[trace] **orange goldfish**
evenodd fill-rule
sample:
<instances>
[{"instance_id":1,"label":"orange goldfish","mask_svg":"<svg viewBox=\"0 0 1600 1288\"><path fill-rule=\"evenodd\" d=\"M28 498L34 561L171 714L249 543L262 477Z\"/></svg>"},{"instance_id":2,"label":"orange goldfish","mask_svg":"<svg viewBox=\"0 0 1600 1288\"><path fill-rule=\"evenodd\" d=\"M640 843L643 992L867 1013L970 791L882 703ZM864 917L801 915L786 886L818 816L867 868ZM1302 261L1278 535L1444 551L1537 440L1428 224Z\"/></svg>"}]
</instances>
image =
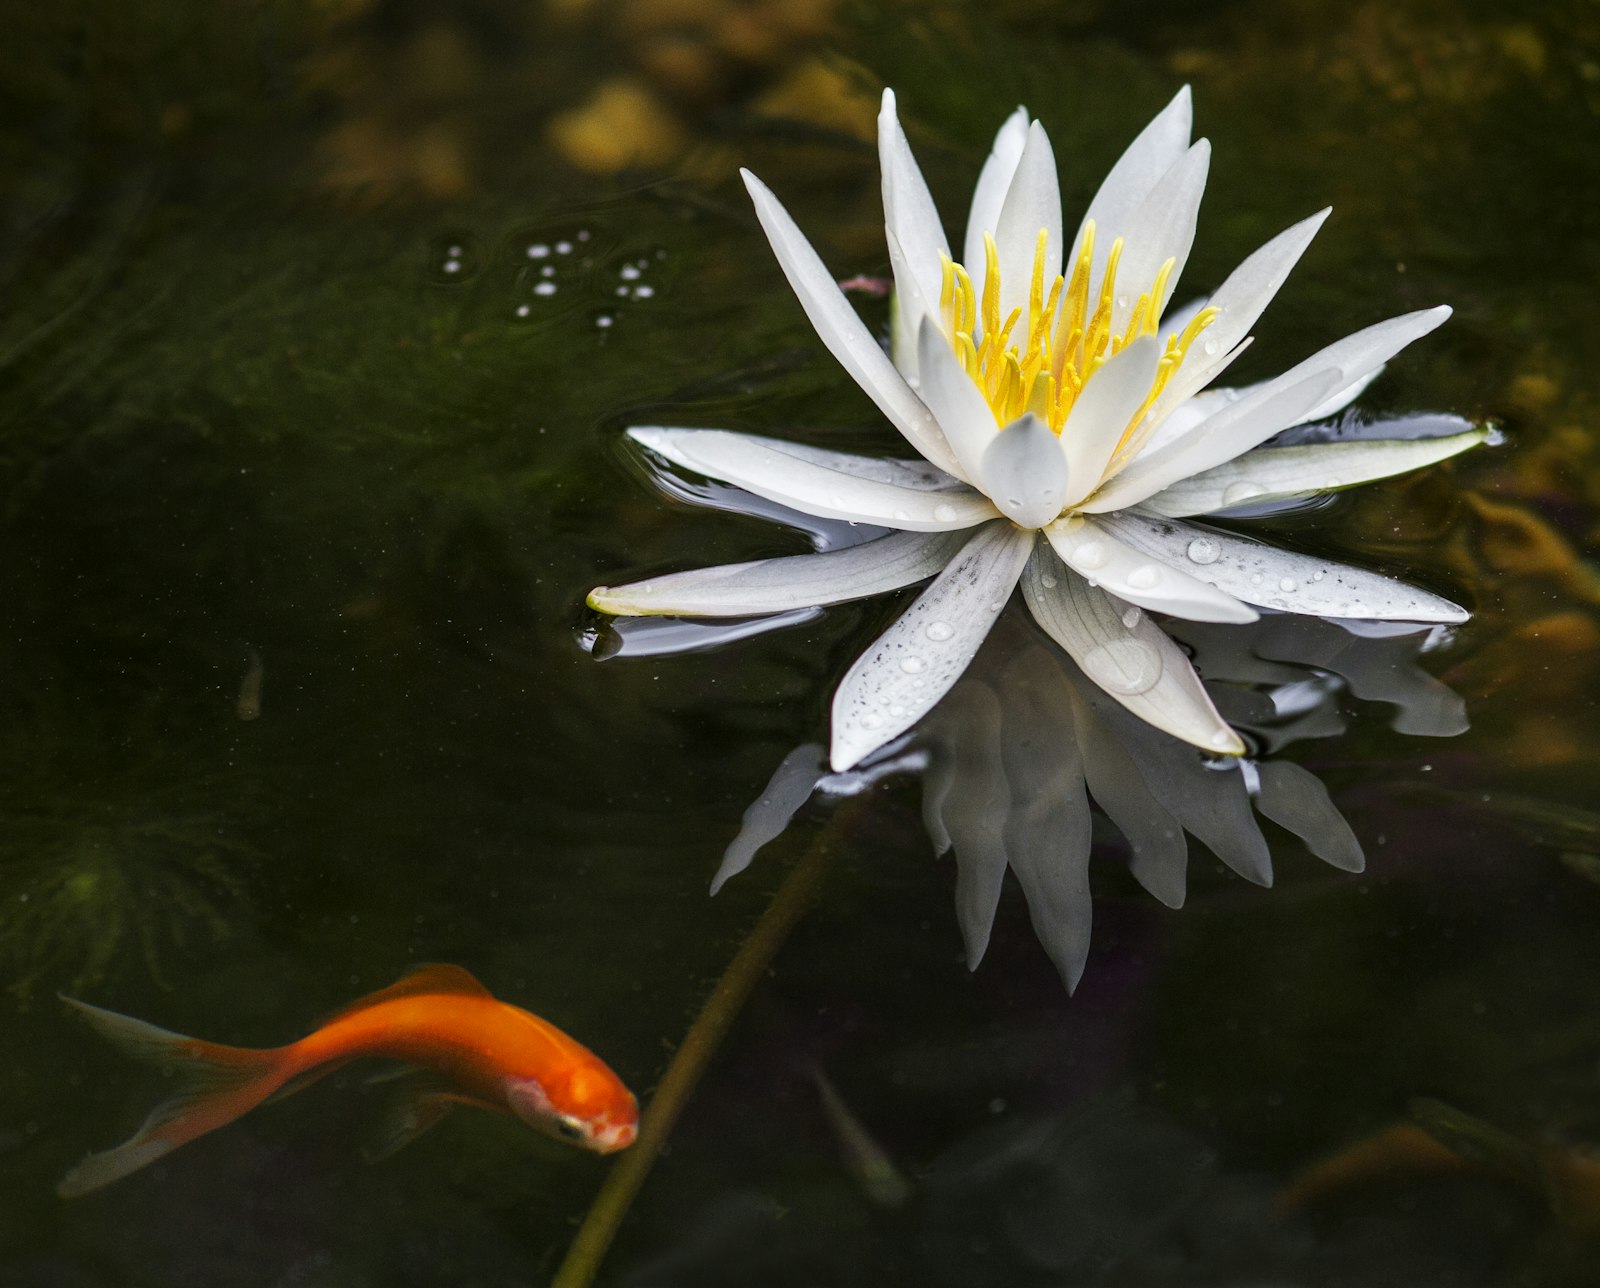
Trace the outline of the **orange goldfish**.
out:
<instances>
[{"instance_id":1,"label":"orange goldfish","mask_svg":"<svg viewBox=\"0 0 1600 1288\"><path fill-rule=\"evenodd\" d=\"M408 1091L390 1122L379 1156L390 1154L438 1121L457 1103L510 1113L541 1131L603 1154L626 1148L636 1135L637 1105L634 1097L600 1058L544 1020L496 998L464 968L424 964L383 990L357 1000L300 1041L268 1050L231 1047L176 1034L126 1016L67 998L102 1034L134 1056L162 1065L182 1081L182 1089L151 1112L137 1133L121 1146L89 1156L60 1181L58 1194L73 1197L101 1187L147 1165L181 1145L234 1120L269 1098L294 1092L352 1060L372 1055L414 1067L401 1076Z\"/></svg>"}]
</instances>

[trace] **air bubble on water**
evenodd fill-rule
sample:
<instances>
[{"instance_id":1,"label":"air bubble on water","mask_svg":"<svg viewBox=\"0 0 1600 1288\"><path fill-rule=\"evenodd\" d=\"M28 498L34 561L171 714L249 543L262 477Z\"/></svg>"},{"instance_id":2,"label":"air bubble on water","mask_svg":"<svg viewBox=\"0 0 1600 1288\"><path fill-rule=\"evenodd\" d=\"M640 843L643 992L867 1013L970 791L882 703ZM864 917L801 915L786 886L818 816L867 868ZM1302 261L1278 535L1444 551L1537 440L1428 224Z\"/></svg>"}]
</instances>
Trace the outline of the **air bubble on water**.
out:
<instances>
[{"instance_id":1,"label":"air bubble on water","mask_svg":"<svg viewBox=\"0 0 1600 1288\"><path fill-rule=\"evenodd\" d=\"M554 248L555 252L560 255L564 255L568 254L572 251L573 247L571 242L563 240L555 243Z\"/></svg>"},{"instance_id":2,"label":"air bubble on water","mask_svg":"<svg viewBox=\"0 0 1600 1288\"><path fill-rule=\"evenodd\" d=\"M526 253L528 258L533 259L540 259L548 257L550 253L550 248L547 244L539 243L535 243L528 246Z\"/></svg>"},{"instance_id":3,"label":"air bubble on water","mask_svg":"<svg viewBox=\"0 0 1600 1288\"><path fill-rule=\"evenodd\" d=\"M556 293L557 287L555 283L547 281L542 281L535 284L533 288L533 294L540 296L549 296Z\"/></svg>"},{"instance_id":4,"label":"air bubble on water","mask_svg":"<svg viewBox=\"0 0 1600 1288\"><path fill-rule=\"evenodd\" d=\"M448 274L454 274L460 271L462 266L459 259L452 258L446 260L442 266L442 270Z\"/></svg>"},{"instance_id":5,"label":"air bubble on water","mask_svg":"<svg viewBox=\"0 0 1600 1288\"><path fill-rule=\"evenodd\" d=\"M632 264L626 264L619 271L619 277L624 281L636 281L641 275L641 270L636 266Z\"/></svg>"},{"instance_id":6,"label":"air bubble on water","mask_svg":"<svg viewBox=\"0 0 1600 1288\"><path fill-rule=\"evenodd\" d=\"M652 297L655 293L654 288L647 284L642 284L634 289L633 295L635 299L644 299Z\"/></svg>"},{"instance_id":7,"label":"air bubble on water","mask_svg":"<svg viewBox=\"0 0 1600 1288\"><path fill-rule=\"evenodd\" d=\"M619 297L626 298L629 294L629 289L625 286L618 286L615 290L615 295Z\"/></svg>"},{"instance_id":8,"label":"air bubble on water","mask_svg":"<svg viewBox=\"0 0 1600 1288\"><path fill-rule=\"evenodd\" d=\"M556 270L553 265L546 265L541 270L541 276L545 278L551 278L555 276Z\"/></svg>"},{"instance_id":9,"label":"air bubble on water","mask_svg":"<svg viewBox=\"0 0 1600 1288\"><path fill-rule=\"evenodd\" d=\"M949 640L954 635L954 629L949 623L942 621L932 621L925 627L925 634L930 640L939 641Z\"/></svg>"},{"instance_id":10,"label":"air bubble on water","mask_svg":"<svg viewBox=\"0 0 1600 1288\"><path fill-rule=\"evenodd\" d=\"M1216 561L1220 555L1220 548L1217 542L1207 537L1195 537L1189 542L1186 553L1189 559L1198 564L1210 564Z\"/></svg>"},{"instance_id":11,"label":"air bubble on water","mask_svg":"<svg viewBox=\"0 0 1600 1288\"><path fill-rule=\"evenodd\" d=\"M517 317L527 317L530 313L530 307L523 303L516 308L515 313Z\"/></svg>"},{"instance_id":12,"label":"air bubble on water","mask_svg":"<svg viewBox=\"0 0 1600 1288\"><path fill-rule=\"evenodd\" d=\"M602 329L610 328L614 323L615 319L611 315L602 314L596 317L595 322L596 327Z\"/></svg>"}]
</instances>

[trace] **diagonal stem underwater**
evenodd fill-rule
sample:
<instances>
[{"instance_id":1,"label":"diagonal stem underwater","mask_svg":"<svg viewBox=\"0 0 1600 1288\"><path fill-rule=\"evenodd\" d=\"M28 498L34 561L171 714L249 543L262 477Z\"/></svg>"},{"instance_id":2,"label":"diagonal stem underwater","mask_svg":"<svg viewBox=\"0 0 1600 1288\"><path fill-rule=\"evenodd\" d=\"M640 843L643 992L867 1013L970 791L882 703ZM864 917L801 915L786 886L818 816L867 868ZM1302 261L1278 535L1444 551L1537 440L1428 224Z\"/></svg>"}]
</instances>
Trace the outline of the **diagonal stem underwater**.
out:
<instances>
[{"instance_id":1,"label":"diagonal stem underwater","mask_svg":"<svg viewBox=\"0 0 1600 1288\"><path fill-rule=\"evenodd\" d=\"M621 1156L600 1188L551 1283L551 1288L587 1288L593 1281L615 1235L699 1081L754 988L813 899L840 847L839 839L862 797L841 804L785 879L727 967L678 1048L644 1112L635 1144Z\"/></svg>"}]
</instances>

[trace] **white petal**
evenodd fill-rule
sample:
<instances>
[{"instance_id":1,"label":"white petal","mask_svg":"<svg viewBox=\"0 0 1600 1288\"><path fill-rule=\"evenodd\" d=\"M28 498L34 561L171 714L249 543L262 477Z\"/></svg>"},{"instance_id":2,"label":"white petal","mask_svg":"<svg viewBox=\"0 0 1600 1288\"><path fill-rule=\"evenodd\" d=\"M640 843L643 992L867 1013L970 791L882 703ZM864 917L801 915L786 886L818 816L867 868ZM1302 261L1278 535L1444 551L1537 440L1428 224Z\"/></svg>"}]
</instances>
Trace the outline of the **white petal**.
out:
<instances>
[{"instance_id":1,"label":"white petal","mask_svg":"<svg viewBox=\"0 0 1600 1288\"><path fill-rule=\"evenodd\" d=\"M1137 137L1107 175L1086 212L1084 223L1093 220L1096 225L1095 256L1092 281L1099 281L1112 240L1124 232L1130 219L1154 186L1189 148L1192 125L1192 106L1189 88L1185 85ZM1080 226L1069 263L1074 261L1084 228Z\"/></svg>"},{"instance_id":2,"label":"white petal","mask_svg":"<svg viewBox=\"0 0 1600 1288\"><path fill-rule=\"evenodd\" d=\"M1111 457L1133 417L1149 393L1163 347L1156 337L1143 337L1113 356L1091 377L1074 404L1062 429L1060 441L1068 466L1067 505L1077 504L1098 486Z\"/></svg>"},{"instance_id":3,"label":"white petal","mask_svg":"<svg viewBox=\"0 0 1600 1288\"><path fill-rule=\"evenodd\" d=\"M1167 312L1160 317L1159 331L1163 337L1180 334L1200 311L1207 306L1209 299L1205 296L1199 296Z\"/></svg>"},{"instance_id":4,"label":"white petal","mask_svg":"<svg viewBox=\"0 0 1600 1288\"><path fill-rule=\"evenodd\" d=\"M1091 509L1124 508L1166 486L1232 459L1293 424L1301 423L1341 389L1372 372L1410 343L1440 326L1451 314L1447 305L1390 318L1339 340L1228 405L1182 437L1155 448L1148 447L1109 486Z\"/></svg>"},{"instance_id":5,"label":"white petal","mask_svg":"<svg viewBox=\"0 0 1600 1288\"><path fill-rule=\"evenodd\" d=\"M996 515L987 497L922 464L846 455L756 436L723 431L646 427L629 429L629 436L668 460L712 478L719 479L808 514L916 531L942 531L970 527Z\"/></svg>"},{"instance_id":6,"label":"white petal","mask_svg":"<svg viewBox=\"0 0 1600 1288\"><path fill-rule=\"evenodd\" d=\"M982 459L1000 431L994 414L983 394L956 357L945 334L930 317L921 326L918 338L918 362L921 396L935 415L968 481L980 479Z\"/></svg>"},{"instance_id":7,"label":"white petal","mask_svg":"<svg viewBox=\"0 0 1600 1288\"><path fill-rule=\"evenodd\" d=\"M910 608L852 665L836 692L832 707L832 766L837 772L848 769L920 720L960 677L1007 602L1035 539L1007 522L983 527Z\"/></svg>"},{"instance_id":8,"label":"white petal","mask_svg":"<svg viewBox=\"0 0 1600 1288\"><path fill-rule=\"evenodd\" d=\"M1069 653L1094 683L1145 723L1212 753L1244 754L1244 744L1216 711L1187 658L1169 638L1145 616L1074 574L1040 543L1022 576L1022 589L1037 623Z\"/></svg>"},{"instance_id":9,"label":"white petal","mask_svg":"<svg viewBox=\"0 0 1600 1288\"><path fill-rule=\"evenodd\" d=\"M1044 229L1048 237L1043 282L1046 293L1060 270L1062 258L1062 209L1057 168L1047 134L1037 121L1029 127L1027 140L1001 210L995 235L1001 278L999 313L1003 322L1015 308L1023 311L1021 329L1025 331L1038 234ZM1020 332L1013 332L1014 343Z\"/></svg>"},{"instance_id":10,"label":"white petal","mask_svg":"<svg viewBox=\"0 0 1600 1288\"><path fill-rule=\"evenodd\" d=\"M903 378L838 287L834 279L797 226L770 190L748 171L741 171L758 217L785 274L824 345L912 445L930 461L948 471L955 461L933 418Z\"/></svg>"},{"instance_id":11,"label":"white petal","mask_svg":"<svg viewBox=\"0 0 1600 1288\"><path fill-rule=\"evenodd\" d=\"M1117 274L1117 291L1112 314L1112 334L1123 334L1139 297L1151 287L1162 264L1169 258L1177 261L1156 304L1158 315L1168 302L1184 268L1193 242L1199 209L1208 173L1211 145L1203 139L1195 143L1159 181L1131 217L1123 234L1125 243Z\"/></svg>"},{"instance_id":12,"label":"white petal","mask_svg":"<svg viewBox=\"0 0 1600 1288\"><path fill-rule=\"evenodd\" d=\"M1028 412L995 436L984 456L979 475L983 488L999 511L1022 528L1038 529L1061 514L1068 478L1068 467L1056 435L1036 416Z\"/></svg>"},{"instance_id":13,"label":"white petal","mask_svg":"<svg viewBox=\"0 0 1600 1288\"><path fill-rule=\"evenodd\" d=\"M921 389L918 355L918 336L924 320L937 315L895 234L890 230L885 233L894 285L891 307L891 357L896 368L926 405ZM937 410L930 407L936 420L938 416Z\"/></svg>"},{"instance_id":14,"label":"white petal","mask_svg":"<svg viewBox=\"0 0 1600 1288\"><path fill-rule=\"evenodd\" d=\"M1328 418L1342 411L1365 391L1365 389L1385 370L1385 364L1381 364L1365 375L1336 390L1325 400L1305 415L1300 423L1309 423Z\"/></svg>"},{"instance_id":15,"label":"white petal","mask_svg":"<svg viewBox=\"0 0 1600 1288\"><path fill-rule=\"evenodd\" d=\"M1107 525L1081 516L1070 516L1048 526L1044 531L1057 555L1082 576L1132 604L1191 620L1241 623L1253 621L1260 615L1239 600L1175 566L1183 562L1156 559L1116 537Z\"/></svg>"},{"instance_id":16,"label":"white petal","mask_svg":"<svg viewBox=\"0 0 1600 1288\"><path fill-rule=\"evenodd\" d=\"M1185 435L1153 448L1147 445L1133 463L1117 473L1081 506L1092 514L1125 509L1194 474L1208 469L1218 461L1242 454L1298 420L1327 396L1341 381L1341 372L1322 370L1273 380L1254 394L1227 404Z\"/></svg>"},{"instance_id":17,"label":"white petal","mask_svg":"<svg viewBox=\"0 0 1600 1288\"><path fill-rule=\"evenodd\" d=\"M1248 603L1281 611L1325 617L1453 623L1468 620L1467 611L1440 597L1387 576L1327 560L1282 550L1250 538L1129 510L1100 520L1107 529L1132 547L1214 585Z\"/></svg>"},{"instance_id":18,"label":"white petal","mask_svg":"<svg viewBox=\"0 0 1600 1288\"><path fill-rule=\"evenodd\" d=\"M878 139L886 229L895 236L926 299L938 300L942 276L939 253L949 254L949 245L928 187L897 119L893 90L885 89L878 121Z\"/></svg>"},{"instance_id":19,"label":"white petal","mask_svg":"<svg viewBox=\"0 0 1600 1288\"><path fill-rule=\"evenodd\" d=\"M1001 126L975 187L966 230L962 261L969 273L977 295L981 299L986 270L983 239L984 232L994 234L998 227L1001 210L1028 137L1029 119L1026 109L1019 107Z\"/></svg>"},{"instance_id":20,"label":"white petal","mask_svg":"<svg viewBox=\"0 0 1600 1288\"><path fill-rule=\"evenodd\" d=\"M652 578L619 587L599 587L589 593L588 604L596 610L620 616L665 615L709 617L750 616L837 603L898 589L936 574L956 555L966 540L966 532L900 532L839 550L718 566Z\"/></svg>"},{"instance_id":21,"label":"white petal","mask_svg":"<svg viewBox=\"0 0 1600 1288\"><path fill-rule=\"evenodd\" d=\"M1215 378L1235 347L1245 340L1252 326L1281 287L1332 210L1326 208L1282 232L1245 259L1207 302L1221 311L1190 350L1184 363L1152 408L1152 420L1159 420ZM1163 322L1163 330L1170 333L1179 327Z\"/></svg>"},{"instance_id":22,"label":"white petal","mask_svg":"<svg viewBox=\"0 0 1600 1288\"><path fill-rule=\"evenodd\" d=\"M1168 487L1145 501L1145 508L1167 517L1185 517L1334 490L1413 470L1444 460L1484 441L1486 430L1478 430L1434 439L1347 441L1278 448L1262 448Z\"/></svg>"}]
</instances>

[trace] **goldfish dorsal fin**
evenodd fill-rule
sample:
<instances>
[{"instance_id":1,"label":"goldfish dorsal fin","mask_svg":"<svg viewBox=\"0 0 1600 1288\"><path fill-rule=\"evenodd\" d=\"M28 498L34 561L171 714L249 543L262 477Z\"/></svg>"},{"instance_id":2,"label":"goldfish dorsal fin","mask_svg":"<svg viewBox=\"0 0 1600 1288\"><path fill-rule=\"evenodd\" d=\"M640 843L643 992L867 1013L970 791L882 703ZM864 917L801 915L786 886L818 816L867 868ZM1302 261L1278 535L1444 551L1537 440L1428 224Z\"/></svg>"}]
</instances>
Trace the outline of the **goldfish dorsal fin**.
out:
<instances>
[{"instance_id":1,"label":"goldfish dorsal fin","mask_svg":"<svg viewBox=\"0 0 1600 1288\"><path fill-rule=\"evenodd\" d=\"M429 994L450 994L487 998L493 995L469 971L456 965L439 963L426 963L413 968L391 985L355 1000L328 1017L329 1022L366 1009L371 1006L400 998Z\"/></svg>"}]
</instances>

